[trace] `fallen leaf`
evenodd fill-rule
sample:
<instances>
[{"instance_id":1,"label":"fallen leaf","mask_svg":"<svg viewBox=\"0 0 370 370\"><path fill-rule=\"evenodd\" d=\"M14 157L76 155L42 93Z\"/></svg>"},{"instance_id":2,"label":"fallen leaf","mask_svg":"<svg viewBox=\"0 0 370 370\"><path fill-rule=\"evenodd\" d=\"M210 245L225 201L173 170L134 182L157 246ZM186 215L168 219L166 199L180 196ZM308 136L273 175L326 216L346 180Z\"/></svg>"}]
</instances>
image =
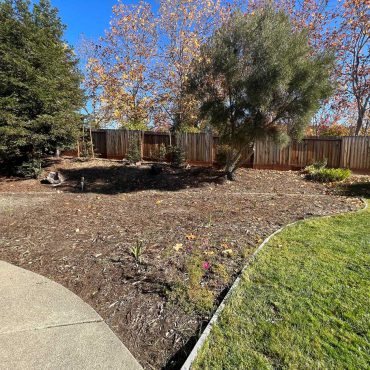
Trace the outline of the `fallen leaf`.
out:
<instances>
[{"instance_id":1,"label":"fallen leaf","mask_svg":"<svg viewBox=\"0 0 370 370\"><path fill-rule=\"evenodd\" d=\"M188 234L187 236L186 234L186 239L189 240L195 240L196 238L197 237L193 234Z\"/></svg>"},{"instance_id":2,"label":"fallen leaf","mask_svg":"<svg viewBox=\"0 0 370 370\"><path fill-rule=\"evenodd\" d=\"M221 252L224 254L227 255L232 255L233 254L233 250L231 249L227 249Z\"/></svg>"},{"instance_id":3,"label":"fallen leaf","mask_svg":"<svg viewBox=\"0 0 370 370\"><path fill-rule=\"evenodd\" d=\"M183 244L181 243L177 243L174 247L173 245L173 249L177 251L178 251L183 248Z\"/></svg>"}]
</instances>

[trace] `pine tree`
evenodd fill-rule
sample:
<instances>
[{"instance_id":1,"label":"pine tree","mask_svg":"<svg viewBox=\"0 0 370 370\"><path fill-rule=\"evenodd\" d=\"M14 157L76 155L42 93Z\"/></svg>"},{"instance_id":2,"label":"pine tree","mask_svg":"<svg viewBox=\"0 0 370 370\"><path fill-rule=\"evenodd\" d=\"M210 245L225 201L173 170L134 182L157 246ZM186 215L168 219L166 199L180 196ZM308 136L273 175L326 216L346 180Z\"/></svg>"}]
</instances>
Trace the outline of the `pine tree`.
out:
<instances>
[{"instance_id":1,"label":"pine tree","mask_svg":"<svg viewBox=\"0 0 370 370\"><path fill-rule=\"evenodd\" d=\"M316 52L309 44L306 31L294 31L293 26L287 14L276 10L268 6L254 13L244 15L238 11L213 35L201 49L201 54L189 79L189 92L195 95L200 103L201 119L207 120L212 127L219 132L222 144L228 145L230 149L226 154L226 171L228 178L233 179L235 171L245 159L252 155L255 140L269 138L278 142L282 142L299 137L320 106L322 101L330 96L332 89L329 77L333 66L333 56L326 52Z\"/></svg>"},{"instance_id":2,"label":"pine tree","mask_svg":"<svg viewBox=\"0 0 370 370\"><path fill-rule=\"evenodd\" d=\"M66 146L75 141L81 122L80 109L83 105L84 96L80 87L81 77L77 67L78 62L72 50L63 40L64 26L59 18L57 9L52 7L49 0L41 0L31 8L30 0L1 0L0 5L0 162L1 166L13 171L17 165L38 158L55 151L56 148Z\"/></svg>"}]
</instances>

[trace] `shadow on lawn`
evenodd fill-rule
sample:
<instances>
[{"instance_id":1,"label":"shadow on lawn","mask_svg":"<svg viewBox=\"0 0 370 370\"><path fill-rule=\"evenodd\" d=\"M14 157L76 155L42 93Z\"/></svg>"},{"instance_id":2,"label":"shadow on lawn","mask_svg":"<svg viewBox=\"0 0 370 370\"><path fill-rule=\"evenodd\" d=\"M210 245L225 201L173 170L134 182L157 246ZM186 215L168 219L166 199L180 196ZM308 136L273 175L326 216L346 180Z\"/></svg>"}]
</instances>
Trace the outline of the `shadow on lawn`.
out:
<instances>
[{"instance_id":1,"label":"shadow on lawn","mask_svg":"<svg viewBox=\"0 0 370 370\"><path fill-rule=\"evenodd\" d=\"M61 190L73 192L81 192L80 185L81 177L84 177L85 181L84 192L107 194L114 194L148 190L175 191L187 188L193 188L200 187L208 183L223 183L222 173L211 168L204 168L198 167L187 170L183 169L173 169L168 166L163 166L163 171L158 174L153 173L150 166L131 167L122 165L107 167L102 166L90 167L85 167L70 169L61 169L60 172L66 180L64 184L60 187Z\"/></svg>"}]
</instances>

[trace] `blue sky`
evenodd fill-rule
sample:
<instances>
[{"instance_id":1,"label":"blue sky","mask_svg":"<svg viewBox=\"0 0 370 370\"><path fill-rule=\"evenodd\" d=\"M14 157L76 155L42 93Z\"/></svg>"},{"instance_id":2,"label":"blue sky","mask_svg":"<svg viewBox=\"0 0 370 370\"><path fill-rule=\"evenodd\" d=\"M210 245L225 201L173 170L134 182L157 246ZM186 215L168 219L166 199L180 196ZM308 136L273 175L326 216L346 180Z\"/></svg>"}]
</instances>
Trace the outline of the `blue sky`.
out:
<instances>
[{"instance_id":1,"label":"blue sky","mask_svg":"<svg viewBox=\"0 0 370 370\"><path fill-rule=\"evenodd\" d=\"M58 8L62 21L67 27L65 38L71 45L76 46L82 34L83 34L90 39L95 39L102 35L103 35L105 29L109 28L109 23L112 12L112 6L116 4L118 0L51 0L52 5ZM129 0L122 2L131 3L135 3L136 1Z\"/></svg>"}]
</instances>

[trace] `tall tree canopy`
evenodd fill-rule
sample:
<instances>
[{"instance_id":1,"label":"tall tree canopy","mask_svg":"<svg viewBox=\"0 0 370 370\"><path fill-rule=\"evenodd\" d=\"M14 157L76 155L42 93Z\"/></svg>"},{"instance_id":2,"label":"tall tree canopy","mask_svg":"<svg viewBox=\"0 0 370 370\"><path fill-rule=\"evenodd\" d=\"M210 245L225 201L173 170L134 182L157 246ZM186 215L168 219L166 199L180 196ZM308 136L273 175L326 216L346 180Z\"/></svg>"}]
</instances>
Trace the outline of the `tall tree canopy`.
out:
<instances>
[{"instance_id":1,"label":"tall tree canopy","mask_svg":"<svg viewBox=\"0 0 370 370\"><path fill-rule=\"evenodd\" d=\"M243 153L248 152L252 154L254 142L258 139L269 137L278 140L285 136L298 136L318 109L321 101L329 96L331 92L330 76L333 58L325 53L314 53L308 42L307 32L295 31L287 15L283 12L267 7L246 15L237 12L215 33L201 49L201 55L189 80L190 90L201 104L201 115L220 133L222 141L230 147L227 164L227 172L230 179L240 162Z\"/></svg>"},{"instance_id":2,"label":"tall tree canopy","mask_svg":"<svg viewBox=\"0 0 370 370\"><path fill-rule=\"evenodd\" d=\"M103 123L115 123L128 128L142 128L150 124L162 128L182 129L183 126L194 126L197 120L197 104L185 92L185 84L192 62L199 55L200 46L219 24L223 16L220 0L160 0L158 11L153 11L149 3L142 0L135 5L126 5L120 0L113 8L113 14L109 30L94 44L85 43L92 55L87 62L85 85L94 87L93 114L98 118L94 119Z\"/></svg>"},{"instance_id":3,"label":"tall tree canopy","mask_svg":"<svg viewBox=\"0 0 370 370\"><path fill-rule=\"evenodd\" d=\"M81 77L77 69L77 60L72 50L63 40L64 26L61 22L56 9L52 7L49 0L41 0L32 7L29 0L1 0L0 5L0 163L11 168L23 162L53 151L59 146L67 145L74 141L81 121L79 110L82 106L84 97L80 87Z\"/></svg>"},{"instance_id":4,"label":"tall tree canopy","mask_svg":"<svg viewBox=\"0 0 370 370\"><path fill-rule=\"evenodd\" d=\"M263 7L267 4L272 4L275 8L284 10L291 18L295 29L307 29L310 43L316 50L330 48L335 52L336 62L331 77L333 81L334 93L330 99L323 104L313 123L316 127L316 131L320 131L319 126L343 125L348 127L347 133L357 135L362 134L366 135L370 126L370 0L342 0L338 1L320 0L256 0L248 3L248 12Z\"/></svg>"},{"instance_id":5,"label":"tall tree canopy","mask_svg":"<svg viewBox=\"0 0 370 370\"><path fill-rule=\"evenodd\" d=\"M268 5L289 14L293 31L306 31L312 54L329 48L334 51L336 58L336 65L331 74L334 90L333 96L325 101L312 123L316 126L338 124L350 125L352 134L365 134L370 125L369 70L369 0L343 0L335 2L326 0L255 0L246 2L237 0L159 0L159 7L153 7L144 0L139 1L139 5L127 6L118 0L118 4L113 10L112 25L101 42L97 42L93 49L106 45L104 58L98 57L87 62L88 69L94 73L87 74L87 83L97 87L95 96L96 105L99 109L95 111L96 121L102 120L110 123L114 120L125 126L131 126L128 118L136 109L141 117L157 127L176 128L203 127L198 118L198 106L196 101L183 92L191 69L193 60L198 58L200 47L206 38L218 27L238 8L244 13L251 14ZM131 86L133 81L145 87L142 91L145 97L144 104L132 104ZM130 60L125 65L125 75L121 78L111 71L119 71L121 62L126 54L130 54ZM144 63L140 63L141 50L147 50L149 44L150 48ZM124 42L111 42L118 38L122 41L134 38L135 42L124 47ZM145 9L145 17L139 16L138 9Z\"/></svg>"}]
</instances>

